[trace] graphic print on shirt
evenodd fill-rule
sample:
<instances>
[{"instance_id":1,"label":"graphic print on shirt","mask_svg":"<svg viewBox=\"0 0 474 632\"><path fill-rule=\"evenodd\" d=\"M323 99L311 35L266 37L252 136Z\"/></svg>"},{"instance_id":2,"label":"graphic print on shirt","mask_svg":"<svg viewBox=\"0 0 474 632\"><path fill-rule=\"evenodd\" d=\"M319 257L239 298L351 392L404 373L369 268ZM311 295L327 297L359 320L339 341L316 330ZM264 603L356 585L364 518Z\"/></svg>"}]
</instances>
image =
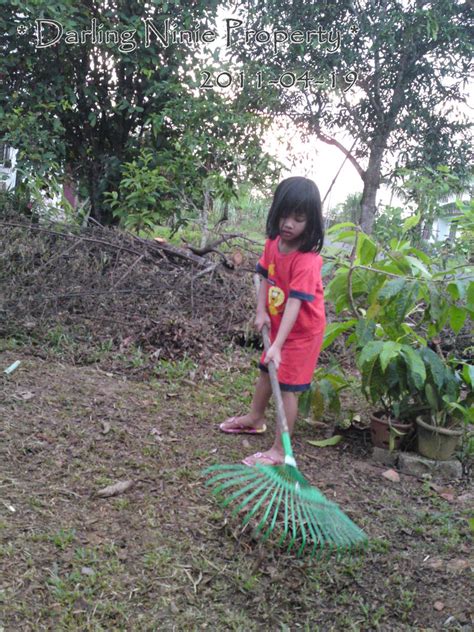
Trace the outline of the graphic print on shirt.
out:
<instances>
[{"instance_id":1,"label":"graphic print on shirt","mask_svg":"<svg viewBox=\"0 0 474 632\"><path fill-rule=\"evenodd\" d=\"M282 289L276 286L270 286L268 292L268 306L270 314L274 316L284 311L285 294Z\"/></svg>"}]
</instances>

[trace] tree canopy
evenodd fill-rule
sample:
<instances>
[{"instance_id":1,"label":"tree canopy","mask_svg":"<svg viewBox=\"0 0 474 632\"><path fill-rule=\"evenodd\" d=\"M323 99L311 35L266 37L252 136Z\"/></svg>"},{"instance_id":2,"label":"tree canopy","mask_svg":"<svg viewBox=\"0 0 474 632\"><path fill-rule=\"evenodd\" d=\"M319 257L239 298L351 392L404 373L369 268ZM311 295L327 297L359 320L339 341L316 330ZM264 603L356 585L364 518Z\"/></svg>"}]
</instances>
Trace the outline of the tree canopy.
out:
<instances>
[{"instance_id":1,"label":"tree canopy","mask_svg":"<svg viewBox=\"0 0 474 632\"><path fill-rule=\"evenodd\" d=\"M465 101L463 90L466 84L470 59L470 23L472 19L472 6L467 2L411 0L345 0L335 3L287 3L280 0L246 2L238 44L230 50L234 60L244 65L248 77L263 77L263 87L250 82L246 94L248 106L253 109L277 114L286 113L325 142L340 147L362 178L363 184L361 225L367 232L371 231L376 209L376 196L381 182L394 182L399 168L446 165L461 176L468 171L471 154L468 121L454 106ZM341 142L341 135L348 132L357 141L353 151ZM281 44L272 44L278 31ZM240 32L235 28L236 42ZM251 37L244 38L244 29Z\"/></svg>"},{"instance_id":2,"label":"tree canopy","mask_svg":"<svg viewBox=\"0 0 474 632\"><path fill-rule=\"evenodd\" d=\"M52 4L40 0L31 0L26 3L15 1L1 7L0 34L2 92L0 103L0 132L5 139L18 149L19 167L26 166L36 173L70 174L90 200L92 217L106 223L113 221L112 207L104 194L118 189L124 173L124 165L136 158L146 146L154 159L145 168L162 166L162 180L156 180L158 195L154 196L155 218L168 215L170 198L174 200L174 211L179 214L184 196L190 204L202 206L209 176L222 177L228 189L235 188L239 169L250 177L256 169L261 175L264 162L260 146L262 119L236 111L224 95L194 90L190 73L203 64L202 51L182 33L208 28L213 21L218 2L167 3L155 0L146 4L124 0L92 4L85 0L64 1ZM173 44L172 29L181 34ZM61 34L58 43L48 45Z\"/></svg>"},{"instance_id":3,"label":"tree canopy","mask_svg":"<svg viewBox=\"0 0 474 632\"><path fill-rule=\"evenodd\" d=\"M381 184L399 182L412 170L443 165L462 179L469 169L471 155L468 121L455 106L463 102L470 57L470 23L473 14L468 2L445 0L342 0L336 3L285 3L280 0L234 1L237 17L227 19L227 29L231 28L227 65L205 44L197 45L192 38L215 24L219 1L190 3L155 0L146 4L124 0L92 4L86 0L65 0L51 5L43 0L13 1L0 7L0 36L2 93L0 100L0 132L7 141L19 149L18 162L36 173L69 173L92 203L91 215L100 221L113 221L113 197L104 194L117 192L116 202L139 198L121 182L130 165L146 149L151 159L137 163L137 169L152 169L162 189L147 199L158 215L169 215L171 201L178 213L184 207L206 209L211 192L228 201L243 178L260 183L272 171L261 149L262 131L274 116L284 114L325 142L340 148L362 178L361 226L370 233L375 215L377 192ZM231 90L205 90L202 85L202 71L208 70L212 84L218 67L229 71ZM356 140L352 147L341 138L348 133Z\"/></svg>"}]
</instances>

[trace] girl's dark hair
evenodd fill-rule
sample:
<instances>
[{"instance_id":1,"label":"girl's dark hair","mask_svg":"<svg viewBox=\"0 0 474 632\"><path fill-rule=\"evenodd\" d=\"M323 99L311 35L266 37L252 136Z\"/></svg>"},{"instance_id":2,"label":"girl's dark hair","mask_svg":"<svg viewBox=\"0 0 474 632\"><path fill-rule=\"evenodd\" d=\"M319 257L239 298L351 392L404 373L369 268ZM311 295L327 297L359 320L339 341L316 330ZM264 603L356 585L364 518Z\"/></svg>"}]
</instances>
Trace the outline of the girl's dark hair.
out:
<instances>
[{"instance_id":1,"label":"girl's dark hair","mask_svg":"<svg viewBox=\"0 0 474 632\"><path fill-rule=\"evenodd\" d=\"M323 246L324 236L324 227L320 194L316 184L306 177L294 176L281 181L276 188L267 219L266 232L268 238L275 239L279 234L279 224L281 219L286 217L292 213L304 214L307 221L306 227L299 250L303 252L315 251L320 252Z\"/></svg>"}]
</instances>

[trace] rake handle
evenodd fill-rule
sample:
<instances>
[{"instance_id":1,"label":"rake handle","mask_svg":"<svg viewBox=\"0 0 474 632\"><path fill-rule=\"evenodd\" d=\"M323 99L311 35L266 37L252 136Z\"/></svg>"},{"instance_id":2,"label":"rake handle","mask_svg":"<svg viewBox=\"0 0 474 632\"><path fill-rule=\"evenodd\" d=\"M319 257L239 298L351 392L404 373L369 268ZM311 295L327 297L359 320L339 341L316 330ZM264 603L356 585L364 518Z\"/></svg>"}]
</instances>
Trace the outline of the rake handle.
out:
<instances>
[{"instance_id":1,"label":"rake handle","mask_svg":"<svg viewBox=\"0 0 474 632\"><path fill-rule=\"evenodd\" d=\"M277 419L281 434L285 433L289 438L289 432L288 425L283 403L280 387L277 376L277 370L273 361L271 359L268 365L269 374L273 395L275 399L277 415ZM264 325L261 330L264 346L266 352L270 349L271 344L267 325ZM259 292L261 282L259 274L254 274L254 280L257 296Z\"/></svg>"}]
</instances>

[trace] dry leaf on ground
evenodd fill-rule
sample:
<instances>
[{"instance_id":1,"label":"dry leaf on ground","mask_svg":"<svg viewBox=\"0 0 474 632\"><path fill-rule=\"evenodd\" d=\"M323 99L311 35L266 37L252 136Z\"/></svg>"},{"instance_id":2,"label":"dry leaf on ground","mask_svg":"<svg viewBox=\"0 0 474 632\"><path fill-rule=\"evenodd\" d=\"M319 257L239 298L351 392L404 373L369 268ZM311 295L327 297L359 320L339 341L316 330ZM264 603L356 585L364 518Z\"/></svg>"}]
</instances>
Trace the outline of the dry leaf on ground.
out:
<instances>
[{"instance_id":1,"label":"dry leaf on ground","mask_svg":"<svg viewBox=\"0 0 474 632\"><path fill-rule=\"evenodd\" d=\"M455 572L459 572L465 569L469 568L469 567L471 563L468 559L454 559L447 562L446 569L449 571Z\"/></svg>"},{"instance_id":2,"label":"dry leaf on ground","mask_svg":"<svg viewBox=\"0 0 474 632\"><path fill-rule=\"evenodd\" d=\"M398 473L394 470L393 469L389 469L382 473L382 476L388 480L392 482L398 482L400 481L400 477Z\"/></svg>"},{"instance_id":3,"label":"dry leaf on ground","mask_svg":"<svg viewBox=\"0 0 474 632\"><path fill-rule=\"evenodd\" d=\"M134 483L131 479L126 481L121 481L112 485L106 487L96 492L96 496L103 498L114 496L123 493L133 486Z\"/></svg>"}]
</instances>

